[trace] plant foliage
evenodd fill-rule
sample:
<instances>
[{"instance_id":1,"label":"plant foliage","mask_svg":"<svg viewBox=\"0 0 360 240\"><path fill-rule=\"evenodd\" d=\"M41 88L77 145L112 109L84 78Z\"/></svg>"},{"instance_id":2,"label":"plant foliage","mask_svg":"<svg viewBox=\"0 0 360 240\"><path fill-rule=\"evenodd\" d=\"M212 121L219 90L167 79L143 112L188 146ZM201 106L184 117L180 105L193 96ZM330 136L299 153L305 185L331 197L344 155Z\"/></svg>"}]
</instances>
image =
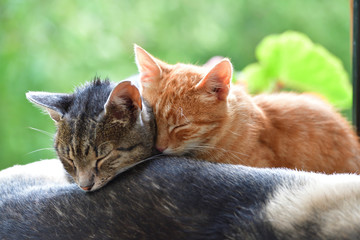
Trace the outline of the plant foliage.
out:
<instances>
[{"instance_id":1,"label":"plant foliage","mask_svg":"<svg viewBox=\"0 0 360 240\"><path fill-rule=\"evenodd\" d=\"M352 89L347 72L345 70L341 61L322 46L314 43L304 34L292 31L289 31L282 34L266 36L256 49L256 56L259 62L251 64L244 68L242 73L242 77L246 82L250 93L271 92L280 87L301 92L310 92L322 95L331 103L335 106L342 109L347 109L351 107L352 95Z\"/></svg>"}]
</instances>

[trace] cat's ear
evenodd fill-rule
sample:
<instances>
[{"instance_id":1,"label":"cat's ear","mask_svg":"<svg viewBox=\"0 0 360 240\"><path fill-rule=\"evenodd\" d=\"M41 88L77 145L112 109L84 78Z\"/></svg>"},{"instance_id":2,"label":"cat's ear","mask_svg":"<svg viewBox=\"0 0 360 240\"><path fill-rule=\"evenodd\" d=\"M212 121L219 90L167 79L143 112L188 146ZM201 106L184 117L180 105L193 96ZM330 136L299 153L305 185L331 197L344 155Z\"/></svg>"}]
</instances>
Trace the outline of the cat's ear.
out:
<instances>
[{"instance_id":1,"label":"cat's ear","mask_svg":"<svg viewBox=\"0 0 360 240\"><path fill-rule=\"evenodd\" d=\"M63 116L67 111L73 100L73 95L69 94L58 93L40 92L30 92L26 93L26 98L31 102L47 110L47 111L52 119L57 122L61 120Z\"/></svg>"},{"instance_id":2,"label":"cat's ear","mask_svg":"<svg viewBox=\"0 0 360 240\"><path fill-rule=\"evenodd\" d=\"M113 89L108 98L104 106L105 114L111 114L114 118L120 119L124 116L122 114L125 107L131 109L135 108L136 109L142 109L142 102L140 94L138 88L132 85L131 81L122 81Z\"/></svg>"},{"instance_id":3,"label":"cat's ear","mask_svg":"<svg viewBox=\"0 0 360 240\"><path fill-rule=\"evenodd\" d=\"M136 63L140 74L140 77L142 84L146 86L148 84L161 78L162 72L161 68L159 64L159 60L158 60L147 52L142 48L135 44L134 46Z\"/></svg>"},{"instance_id":4,"label":"cat's ear","mask_svg":"<svg viewBox=\"0 0 360 240\"><path fill-rule=\"evenodd\" d=\"M232 79L232 65L230 61L230 60L225 58L214 66L207 74L196 86L197 89L203 89L207 92L212 94L216 94L217 98L220 100L226 100L227 97L229 92L231 79Z\"/></svg>"},{"instance_id":5,"label":"cat's ear","mask_svg":"<svg viewBox=\"0 0 360 240\"><path fill-rule=\"evenodd\" d=\"M224 57L220 56L215 56L211 58L203 65L203 67L207 67L210 68L214 66L218 63L224 59Z\"/></svg>"}]
</instances>

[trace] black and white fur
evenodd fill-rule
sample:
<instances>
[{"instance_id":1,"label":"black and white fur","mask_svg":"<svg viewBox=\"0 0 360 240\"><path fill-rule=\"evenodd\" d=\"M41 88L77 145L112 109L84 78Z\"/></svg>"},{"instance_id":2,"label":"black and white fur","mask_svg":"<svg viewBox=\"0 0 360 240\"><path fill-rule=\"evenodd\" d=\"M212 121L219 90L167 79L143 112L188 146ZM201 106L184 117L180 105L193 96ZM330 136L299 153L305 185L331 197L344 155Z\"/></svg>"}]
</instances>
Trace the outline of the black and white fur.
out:
<instances>
[{"instance_id":1,"label":"black and white fur","mask_svg":"<svg viewBox=\"0 0 360 240\"><path fill-rule=\"evenodd\" d=\"M280 169L259 169L241 166L218 164L163 156L143 163L120 175L107 185L98 191L86 193L69 180L59 160L46 160L23 166L17 166L0 172L0 239L182 239L360 239L360 175L327 175Z\"/></svg>"}]
</instances>

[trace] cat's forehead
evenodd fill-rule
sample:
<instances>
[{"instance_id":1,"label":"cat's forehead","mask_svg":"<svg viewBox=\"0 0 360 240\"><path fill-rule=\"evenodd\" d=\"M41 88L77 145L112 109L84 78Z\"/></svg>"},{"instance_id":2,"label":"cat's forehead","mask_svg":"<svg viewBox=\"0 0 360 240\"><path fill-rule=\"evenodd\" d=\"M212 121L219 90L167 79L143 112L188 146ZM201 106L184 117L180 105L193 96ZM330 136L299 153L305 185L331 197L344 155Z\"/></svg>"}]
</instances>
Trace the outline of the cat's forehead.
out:
<instances>
[{"instance_id":1,"label":"cat's forehead","mask_svg":"<svg viewBox=\"0 0 360 240\"><path fill-rule=\"evenodd\" d=\"M166 76L168 82L176 82L181 85L185 83L186 82L195 85L204 77L206 73L206 69L205 68L193 65L180 63L173 65L173 66L169 72L168 76Z\"/></svg>"},{"instance_id":2,"label":"cat's forehead","mask_svg":"<svg viewBox=\"0 0 360 240\"><path fill-rule=\"evenodd\" d=\"M194 116L193 110L194 112L197 108L197 106L192 106L197 104L198 102L197 100L198 96L190 92L186 87L181 89L177 89L173 90L173 89L166 91L162 92L156 100L155 99L154 108L155 114L158 118L167 119L167 122L174 124L180 122L186 122L191 121L192 116Z\"/></svg>"},{"instance_id":3,"label":"cat's forehead","mask_svg":"<svg viewBox=\"0 0 360 240\"><path fill-rule=\"evenodd\" d=\"M66 114L71 118L75 119L84 114L92 118L96 119L98 116L104 109L104 105L106 102L108 97L114 86L114 84L107 80L102 81L99 78L76 89L73 95L73 100Z\"/></svg>"},{"instance_id":4,"label":"cat's forehead","mask_svg":"<svg viewBox=\"0 0 360 240\"><path fill-rule=\"evenodd\" d=\"M74 159L86 161L91 155L96 157L107 153L120 144L126 143L137 142L140 138L134 129L128 127L121 126L118 124L103 124L92 121L83 121L74 119L69 121L64 122L58 126L58 131L55 140L55 145L59 155L71 155Z\"/></svg>"},{"instance_id":5,"label":"cat's forehead","mask_svg":"<svg viewBox=\"0 0 360 240\"><path fill-rule=\"evenodd\" d=\"M179 63L166 70L163 74L161 80L157 83L159 84L157 88L155 88L156 94L151 94L143 93L148 97L156 101L169 100L173 105L178 103L184 98L188 98L189 94L193 91L196 85L204 76L203 69L199 67L191 65ZM160 96L158 98L153 99L154 95Z\"/></svg>"},{"instance_id":6,"label":"cat's forehead","mask_svg":"<svg viewBox=\"0 0 360 240\"><path fill-rule=\"evenodd\" d=\"M75 118L71 118L67 116L58 123L57 138L61 138L61 141L65 144L69 144L67 143L74 140L75 141L86 138L91 138L95 133L97 129L97 125L96 122L84 117Z\"/></svg>"}]
</instances>

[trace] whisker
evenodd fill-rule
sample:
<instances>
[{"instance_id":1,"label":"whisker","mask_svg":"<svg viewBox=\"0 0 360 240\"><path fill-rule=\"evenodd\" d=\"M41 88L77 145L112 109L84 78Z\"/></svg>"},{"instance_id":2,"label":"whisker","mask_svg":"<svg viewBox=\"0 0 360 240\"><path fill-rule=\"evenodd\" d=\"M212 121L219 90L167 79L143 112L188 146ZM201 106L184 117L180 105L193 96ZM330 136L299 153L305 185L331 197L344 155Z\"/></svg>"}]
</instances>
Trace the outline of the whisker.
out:
<instances>
[{"instance_id":1,"label":"whisker","mask_svg":"<svg viewBox=\"0 0 360 240\"><path fill-rule=\"evenodd\" d=\"M234 135L239 136L243 136L233 131L229 130L227 130L228 132Z\"/></svg>"},{"instance_id":2,"label":"whisker","mask_svg":"<svg viewBox=\"0 0 360 240\"><path fill-rule=\"evenodd\" d=\"M226 156L231 158L225 162L227 163L234 163L230 160L234 160L238 163L246 165L244 160L239 156L238 155L248 156L248 155L243 153L229 150L226 150L226 149L213 146L205 145L200 145L196 146L192 146L188 149L199 151L201 152L205 152L209 149L216 150L222 151L221 152L229 154Z\"/></svg>"},{"instance_id":3,"label":"whisker","mask_svg":"<svg viewBox=\"0 0 360 240\"><path fill-rule=\"evenodd\" d=\"M54 151L54 148L40 148L42 149L38 149L30 152L25 155L27 155L37 152L41 151L46 150Z\"/></svg>"},{"instance_id":4,"label":"whisker","mask_svg":"<svg viewBox=\"0 0 360 240\"><path fill-rule=\"evenodd\" d=\"M43 130L31 127L29 127L29 129L42 133L45 135L49 136L53 138L54 136L55 135L51 133Z\"/></svg>"},{"instance_id":5,"label":"whisker","mask_svg":"<svg viewBox=\"0 0 360 240\"><path fill-rule=\"evenodd\" d=\"M168 155L163 153L159 153L159 154L154 155L147 158L143 160L145 161L149 161L150 160L157 159L158 157L165 156L170 156Z\"/></svg>"},{"instance_id":6,"label":"whisker","mask_svg":"<svg viewBox=\"0 0 360 240\"><path fill-rule=\"evenodd\" d=\"M236 162L244 165L246 165L244 160L238 156L233 153L229 152L231 155L233 160L234 159L238 161ZM229 163L231 163L230 161Z\"/></svg>"},{"instance_id":7,"label":"whisker","mask_svg":"<svg viewBox=\"0 0 360 240\"><path fill-rule=\"evenodd\" d=\"M203 148L210 149L219 150L225 152L230 152L235 154L239 154L244 156L249 157L249 155L239 152L226 149L214 146L206 145L200 145L198 146L192 146L195 148Z\"/></svg>"},{"instance_id":8,"label":"whisker","mask_svg":"<svg viewBox=\"0 0 360 240\"><path fill-rule=\"evenodd\" d=\"M31 127L29 127L29 129L42 133L52 138L53 139L55 135L55 133L51 133L43 130ZM66 145L65 141L64 141L60 138L55 139L60 142L65 145Z\"/></svg>"}]
</instances>

